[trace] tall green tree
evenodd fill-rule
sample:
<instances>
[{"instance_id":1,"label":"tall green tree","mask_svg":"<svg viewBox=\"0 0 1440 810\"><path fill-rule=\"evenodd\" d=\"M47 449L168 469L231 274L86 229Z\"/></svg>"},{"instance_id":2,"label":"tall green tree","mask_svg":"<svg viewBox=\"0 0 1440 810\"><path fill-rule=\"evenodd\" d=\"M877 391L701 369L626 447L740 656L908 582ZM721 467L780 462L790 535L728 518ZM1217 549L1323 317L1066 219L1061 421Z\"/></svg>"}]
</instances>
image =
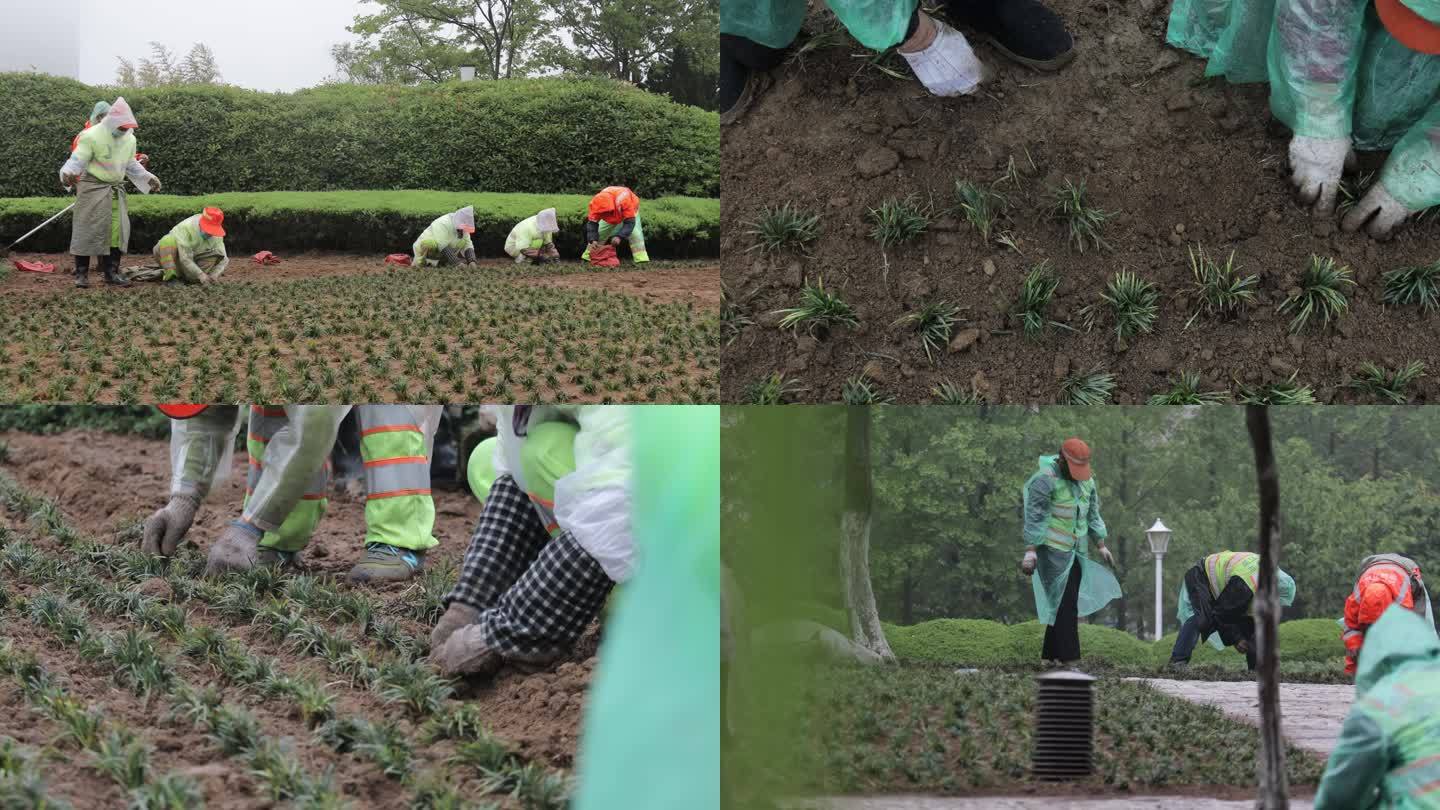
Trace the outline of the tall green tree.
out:
<instances>
[{"instance_id":1,"label":"tall green tree","mask_svg":"<svg viewBox=\"0 0 1440 810\"><path fill-rule=\"evenodd\" d=\"M437 82L454 78L456 67L473 64L480 78L501 79L527 75L526 59L551 29L545 14L546 5L534 0L366 0L367 5L379 6L375 13L357 15L348 31L361 37L360 42L338 45L331 52L343 80L367 83L400 83Z\"/></svg>"}]
</instances>

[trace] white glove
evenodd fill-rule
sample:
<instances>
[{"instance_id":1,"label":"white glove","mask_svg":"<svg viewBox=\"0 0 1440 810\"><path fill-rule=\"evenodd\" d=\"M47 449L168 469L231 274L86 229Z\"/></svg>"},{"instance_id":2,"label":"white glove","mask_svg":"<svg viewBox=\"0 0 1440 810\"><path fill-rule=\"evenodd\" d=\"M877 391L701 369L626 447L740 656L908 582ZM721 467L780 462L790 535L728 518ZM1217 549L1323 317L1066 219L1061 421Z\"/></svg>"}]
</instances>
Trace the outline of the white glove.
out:
<instances>
[{"instance_id":1,"label":"white glove","mask_svg":"<svg viewBox=\"0 0 1440 810\"><path fill-rule=\"evenodd\" d=\"M978 58L962 33L939 21L930 19L936 30L935 38L929 46L915 53L900 52L923 85L932 93L938 96L958 96L973 93L985 78L984 65Z\"/></svg>"},{"instance_id":2,"label":"white glove","mask_svg":"<svg viewBox=\"0 0 1440 810\"><path fill-rule=\"evenodd\" d=\"M1021 564L1021 570L1024 575L1029 576L1034 572L1037 562L1037 555L1034 549L1027 549Z\"/></svg>"},{"instance_id":3,"label":"white glove","mask_svg":"<svg viewBox=\"0 0 1440 810\"><path fill-rule=\"evenodd\" d=\"M1113 567L1113 558L1112 554L1105 545L1099 545L1097 548L1100 556L1105 560L1107 564Z\"/></svg>"},{"instance_id":4,"label":"white glove","mask_svg":"<svg viewBox=\"0 0 1440 810\"><path fill-rule=\"evenodd\" d=\"M1363 227L1372 238L1386 240L1396 227L1417 212L1410 209L1391 195L1382 183L1377 183L1346 215L1342 221L1342 229L1347 232L1354 232Z\"/></svg>"},{"instance_id":5,"label":"white glove","mask_svg":"<svg viewBox=\"0 0 1440 810\"><path fill-rule=\"evenodd\" d=\"M1313 206L1313 214L1320 216L1330 216L1334 214L1340 182L1346 166L1354 161L1350 138L1327 139L1298 136L1293 137L1289 148L1290 164L1293 171L1291 181L1298 189L1300 202L1306 206Z\"/></svg>"}]
</instances>

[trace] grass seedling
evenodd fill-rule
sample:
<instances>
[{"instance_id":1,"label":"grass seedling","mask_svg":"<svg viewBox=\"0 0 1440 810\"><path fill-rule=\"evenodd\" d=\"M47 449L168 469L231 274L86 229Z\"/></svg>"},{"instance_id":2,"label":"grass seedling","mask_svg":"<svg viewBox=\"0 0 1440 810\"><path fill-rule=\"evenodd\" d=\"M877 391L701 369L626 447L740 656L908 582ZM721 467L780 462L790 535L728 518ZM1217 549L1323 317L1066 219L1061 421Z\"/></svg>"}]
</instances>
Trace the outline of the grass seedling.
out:
<instances>
[{"instance_id":1,"label":"grass seedling","mask_svg":"<svg viewBox=\"0 0 1440 810\"><path fill-rule=\"evenodd\" d=\"M421 735L422 742L432 743L443 739L466 740L479 739L484 732L481 711L474 703L455 703L436 712L422 730Z\"/></svg>"},{"instance_id":2,"label":"grass seedling","mask_svg":"<svg viewBox=\"0 0 1440 810\"><path fill-rule=\"evenodd\" d=\"M813 336L817 330L826 330L833 326L841 325L854 327L859 325L858 319L849 305L837 295L826 291L823 285L823 278L817 278L815 285L807 284L801 288L800 304L794 308L776 311L783 316L779 324L780 329L797 328L803 324Z\"/></svg>"},{"instance_id":3,"label":"grass seedling","mask_svg":"<svg viewBox=\"0 0 1440 810\"><path fill-rule=\"evenodd\" d=\"M1186 324L1187 329L1200 314L1225 319L1232 318L1254 302L1259 280L1257 275L1241 276L1235 264L1235 255L1233 250L1225 263L1221 264L1206 254L1204 248L1198 246L1188 251L1193 283L1197 295L1199 307Z\"/></svg>"},{"instance_id":4,"label":"grass seedling","mask_svg":"<svg viewBox=\"0 0 1440 810\"><path fill-rule=\"evenodd\" d=\"M1022 332L1028 339L1039 340L1051 326L1069 328L1048 318L1048 308L1059 285L1059 281L1049 261L1045 260L1032 267L1023 280L1015 317L1019 320Z\"/></svg>"},{"instance_id":5,"label":"grass seedling","mask_svg":"<svg viewBox=\"0 0 1440 810\"><path fill-rule=\"evenodd\" d=\"M1355 286L1348 267L1338 265L1333 258L1313 256L1301 276L1298 294L1289 297L1277 308L1280 314L1295 313L1288 328L1291 333L1297 333L1316 320L1323 326L1340 317L1348 310L1348 301L1344 291L1347 286Z\"/></svg>"},{"instance_id":6,"label":"grass seedling","mask_svg":"<svg viewBox=\"0 0 1440 810\"><path fill-rule=\"evenodd\" d=\"M920 335L927 358L933 365L935 361L935 354L944 350L949 342L953 326L957 321L959 308L950 305L943 300L924 305L921 309L897 319L896 325L908 325Z\"/></svg>"},{"instance_id":7,"label":"grass seedling","mask_svg":"<svg viewBox=\"0 0 1440 810\"><path fill-rule=\"evenodd\" d=\"M973 389L969 390L964 389L948 381L943 381L933 388L931 392L939 405L956 405L971 406L979 404L980 399Z\"/></svg>"},{"instance_id":8,"label":"grass seedling","mask_svg":"<svg viewBox=\"0 0 1440 810\"><path fill-rule=\"evenodd\" d=\"M1076 373L1066 378L1062 383L1060 395L1061 404L1072 405L1102 405L1107 403L1116 385L1114 375L1107 372L1101 367L1097 366L1087 371Z\"/></svg>"},{"instance_id":9,"label":"grass seedling","mask_svg":"<svg viewBox=\"0 0 1440 810\"><path fill-rule=\"evenodd\" d=\"M893 198L885 201L877 208L869 209L868 216L874 226L870 235L886 249L914 239L927 229L930 217L929 207L921 205L916 196L912 195L901 200Z\"/></svg>"},{"instance_id":10,"label":"grass seedling","mask_svg":"<svg viewBox=\"0 0 1440 810\"><path fill-rule=\"evenodd\" d=\"M988 187L980 186L969 181L955 181L955 202L954 213L961 216L979 231L986 245L991 241L991 235L997 220L1005 215L1009 207L1008 200L1002 195Z\"/></svg>"},{"instance_id":11,"label":"grass seedling","mask_svg":"<svg viewBox=\"0 0 1440 810\"><path fill-rule=\"evenodd\" d=\"M1110 306L1115 318L1117 343L1123 346L1134 336L1151 332L1158 313L1159 290L1154 283L1144 280L1131 271L1119 271L1111 278L1101 296Z\"/></svg>"},{"instance_id":12,"label":"grass seedling","mask_svg":"<svg viewBox=\"0 0 1440 810\"><path fill-rule=\"evenodd\" d=\"M249 711L243 708L229 705L222 705L214 708L210 713L209 735L226 754L247 754L255 749L261 737L261 730L257 720Z\"/></svg>"},{"instance_id":13,"label":"grass seedling","mask_svg":"<svg viewBox=\"0 0 1440 810\"><path fill-rule=\"evenodd\" d=\"M1148 401L1148 405L1197 405L1214 404L1226 401L1229 397L1228 391L1202 391L1200 375L1193 372L1181 372L1178 377L1171 379L1171 388L1166 392L1152 396Z\"/></svg>"},{"instance_id":14,"label":"grass seedling","mask_svg":"<svg viewBox=\"0 0 1440 810\"><path fill-rule=\"evenodd\" d=\"M754 323L743 308L747 302L743 300L737 300L726 285L722 281L721 288L721 300L720 321L725 345L731 345L739 336L744 329Z\"/></svg>"},{"instance_id":15,"label":"grass seedling","mask_svg":"<svg viewBox=\"0 0 1440 810\"><path fill-rule=\"evenodd\" d=\"M884 404L892 401L892 397L882 393L874 385L872 380L862 374L850 377L842 384L842 401L848 405Z\"/></svg>"},{"instance_id":16,"label":"grass seedling","mask_svg":"<svg viewBox=\"0 0 1440 810\"><path fill-rule=\"evenodd\" d=\"M128 810L188 810L203 806L203 795L199 787L191 778L178 774L166 774L132 791Z\"/></svg>"},{"instance_id":17,"label":"grass seedling","mask_svg":"<svg viewBox=\"0 0 1440 810\"><path fill-rule=\"evenodd\" d=\"M748 224L751 228L745 233L755 238L756 244L747 250L759 250L767 254L779 253L790 248L805 253L807 245L820 236L820 215L808 214L788 203L777 208L765 208L758 220Z\"/></svg>"},{"instance_id":18,"label":"grass seedling","mask_svg":"<svg viewBox=\"0 0 1440 810\"><path fill-rule=\"evenodd\" d=\"M1296 382L1298 371L1283 382L1253 387L1240 384L1237 389L1236 402L1242 405L1308 405L1316 403L1312 389Z\"/></svg>"},{"instance_id":19,"label":"grass seedling","mask_svg":"<svg viewBox=\"0 0 1440 810\"><path fill-rule=\"evenodd\" d=\"M267 739L258 744L249 756L250 771L263 782L268 789L271 799L278 802L293 798L305 792L309 780L293 751L287 750L275 741Z\"/></svg>"},{"instance_id":20,"label":"grass seedling","mask_svg":"<svg viewBox=\"0 0 1440 810\"><path fill-rule=\"evenodd\" d=\"M1383 277L1383 303L1396 306L1418 304L1428 313L1440 307L1440 260L1433 264L1399 269L1386 272Z\"/></svg>"},{"instance_id":21,"label":"grass seedling","mask_svg":"<svg viewBox=\"0 0 1440 810\"><path fill-rule=\"evenodd\" d=\"M549 771L539 764L531 762L515 774L516 785L512 795L520 801L522 806L530 810L563 810L567 806L570 789L569 782L563 774Z\"/></svg>"},{"instance_id":22,"label":"grass seedling","mask_svg":"<svg viewBox=\"0 0 1440 810\"><path fill-rule=\"evenodd\" d=\"M381 670L381 697L388 703L398 703L404 706L416 717L432 714L440 710L444 702L453 692L453 688L447 680L420 664L390 665Z\"/></svg>"},{"instance_id":23,"label":"grass seedling","mask_svg":"<svg viewBox=\"0 0 1440 810\"><path fill-rule=\"evenodd\" d=\"M750 385L746 394L746 399L750 404L761 405L776 405L785 404L785 399L789 394L796 393L804 390L797 381L791 380L785 377L779 372L774 372L767 377Z\"/></svg>"},{"instance_id":24,"label":"grass seedling","mask_svg":"<svg viewBox=\"0 0 1440 810\"><path fill-rule=\"evenodd\" d=\"M1345 385L1369 394L1377 398L1383 398L1394 404L1404 404L1409 400L1403 391L1412 383L1425 375L1426 363L1419 361L1412 361L1393 371L1368 362L1362 364L1359 373Z\"/></svg>"},{"instance_id":25,"label":"grass seedling","mask_svg":"<svg viewBox=\"0 0 1440 810\"><path fill-rule=\"evenodd\" d=\"M357 724L354 746L355 752L370 759L381 767L383 773L393 778L401 779L408 775L413 758L413 752L404 734L392 722L380 723L362 722Z\"/></svg>"},{"instance_id":26,"label":"grass seedling","mask_svg":"<svg viewBox=\"0 0 1440 810\"><path fill-rule=\"evenodd\" d=\"M1339 184L1336 210L1338 215L1343 215L1351 209L1363 198L1375 181L1376 173L1372 171L1361 174L1357 176L1343 178Z\"/></svg>"},{"instance_id":27,"label":"grass seedling","mask_svg":"<svg viewBox=\"0 0 1440 810\"><path fill-rule=\"evenodd\" d=\"M1054 202L1051 211L1051 217L1065 225L1068 231L1067 241L1082 254L1088 246L1109 248L1102 236L1105 223L1115 215L1090 205L1085 180L1077 186L1067 178L1062 186L1053 191Z\"/></svg>"},{"instance_id":28,"label":"grass seedling","mask_svg":"<svg viewBox=\"0 0 1440 810\"><path fill-rule=\"evenodd\" d=\"M96 768L110 777L123 788L128 790L141 787L146 783L149 770L149 748L131 732L120 730L113 730L99 740L94 752Z\"/></svg>"},{"instance_id":29,"label":"grass seedling","mask_svg":"<svg viewBox=\"0 0 1440 810\"><path fill-rule=\"evenodd\" d=\"M99 741L101 732L104 726L104 716L96 710L87 709L84 705L71 698L63 697L52 702L49 707L50 716L63 728L59 739L74 742L79 748L87 750L95 748Z\"/></svg>"},{"instance_id":30,"label":"grass seedling","mask_svg":"<svg viewBox=\"0 0 1440 810\"><path fill-rule=\"evenodd\" d=\"M502 771L516 762L516 755L505 742L483 731L472 741L462 743L450 757L450 763L476 769L482 775L492 775Z\"/></svg>"},{"instance_id":31,"label":"grass seedling","mask_svg":"<svg viewBox=\"0 0 1440 810\"><path fill-rule=\"evenodd\" d=\"M334 718L320 725L314 732L314 737L325 745L338 753L347 753L353 750L354 745L360 734L360 720L348 717L343 718Z\"/></svg>"}]
</instances>

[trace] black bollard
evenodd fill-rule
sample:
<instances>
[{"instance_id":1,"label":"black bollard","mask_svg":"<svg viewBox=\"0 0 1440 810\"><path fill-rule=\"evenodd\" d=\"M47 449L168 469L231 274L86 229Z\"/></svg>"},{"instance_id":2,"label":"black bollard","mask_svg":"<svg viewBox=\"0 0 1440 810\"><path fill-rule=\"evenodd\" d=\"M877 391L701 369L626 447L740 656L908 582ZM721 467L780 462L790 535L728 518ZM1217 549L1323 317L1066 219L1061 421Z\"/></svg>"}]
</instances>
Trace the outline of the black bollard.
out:
<instances>
[{"instance_id":1,"label":"black bollard","mask_svg":"<svg viewBox=\"0 0 1440 810\"><path fill-rule=\"evenodd\" d=\"M1094 737L1093 677L1077 671L1054 671L1037 676L1037 696L1032 757L1032 774L1037 779L1047 781L1066 781L1083 779L1092 773Z\"/></svg>"}]
</instances>

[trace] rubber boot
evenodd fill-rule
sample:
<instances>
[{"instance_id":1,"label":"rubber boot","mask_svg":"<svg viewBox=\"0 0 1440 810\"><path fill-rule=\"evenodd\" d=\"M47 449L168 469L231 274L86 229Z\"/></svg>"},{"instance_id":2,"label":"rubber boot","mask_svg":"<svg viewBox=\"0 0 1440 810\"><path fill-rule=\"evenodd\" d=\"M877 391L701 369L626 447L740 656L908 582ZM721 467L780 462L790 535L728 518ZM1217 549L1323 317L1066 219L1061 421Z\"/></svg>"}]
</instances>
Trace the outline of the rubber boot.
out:
<instances>
[{"instance_id":1,"label":"rubber boot","mask_svg":"<svg viewBox=\"0 0 1440 810\"><path fill-rule=\"evenodd\" d=\"M120 255L118 251L112 249L110 255L102 258L102 266L105 284L113 286L128 287L132 284L119 274L120 260Z\"/></svg>"},{"instance_id":2,"label":"rubber boot","mask_svg":"<svg viewBox=\"0 0 1440 810\"><path fill-rule=\"evenodd\" d=\"M1016 62L1040 71L1053 72L1064 68L1075 56L1073 39L1061 18L1038 0L946 0L946 15L950 21L973 29L990 41L1002 55Z\"/></svg>"},{"instance_id":3,"label":"rubber boot","mask_svg":"<svg viewBox=\"0 0 1440 810\"><path fill-rule=\"evenodd\" d=\"M75 257L75 286L78 288L88 288L89 284L87 279L90 262L90 256L76 256Z\"/></svg>"}]
</instances>

